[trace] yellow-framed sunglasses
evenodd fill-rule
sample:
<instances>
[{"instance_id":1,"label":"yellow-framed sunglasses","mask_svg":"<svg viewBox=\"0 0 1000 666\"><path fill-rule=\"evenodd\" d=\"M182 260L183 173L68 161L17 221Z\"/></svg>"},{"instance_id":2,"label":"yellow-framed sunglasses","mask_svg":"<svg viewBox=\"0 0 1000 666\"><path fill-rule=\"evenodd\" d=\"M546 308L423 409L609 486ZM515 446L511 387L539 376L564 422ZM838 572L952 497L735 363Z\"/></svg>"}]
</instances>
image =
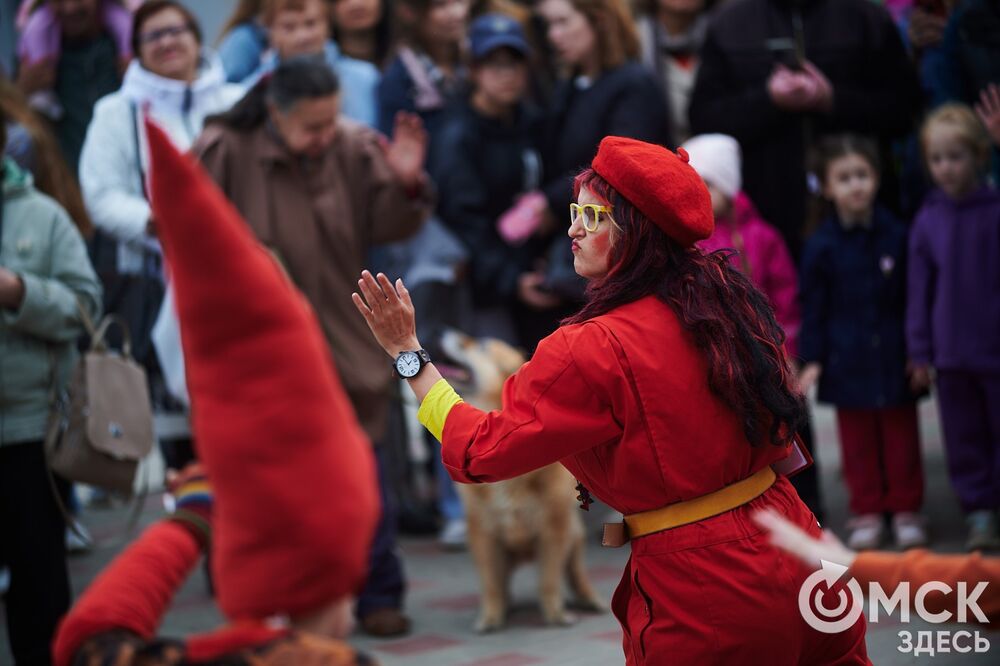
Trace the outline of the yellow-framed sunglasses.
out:
<instances>
[{"instance_id":1,"label":"yellow-framed sunglasses","mask_svg":"<svg viewBox=\"0 0 1000 666\"><path fill-rule=\"evenodd\" d=\"M570 210L571 224L579 222L589 234L598 231L602 213L606 215L606 219L616 228L620 231L622 231L621 227L617 224L611 216L612 210L606 206L594 204L584 204L570 203Z\"/></svg>"}]
</instances>

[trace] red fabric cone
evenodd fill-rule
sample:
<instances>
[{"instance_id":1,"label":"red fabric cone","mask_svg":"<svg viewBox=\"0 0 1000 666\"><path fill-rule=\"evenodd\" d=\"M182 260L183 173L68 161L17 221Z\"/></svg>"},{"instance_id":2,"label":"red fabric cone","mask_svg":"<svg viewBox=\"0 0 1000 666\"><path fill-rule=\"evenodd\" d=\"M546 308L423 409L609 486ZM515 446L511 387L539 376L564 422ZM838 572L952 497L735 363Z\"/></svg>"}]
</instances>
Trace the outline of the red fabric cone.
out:
<instances>
[{"instance_id":1,"label":"red fabric cone","mask_svg":"<svg viewBox=\"0 0 1000 666\"><path fill-rule=\"evenodd\" d=\"M661 146L625 137L610 136L603 138L591 167L618 192L649 218L669 236L686 247L711 236L714 229L714 219L710 195L700 176L688 163L687 154L682 148L677 155Z\"/></svg>"},{"instance_id":2,"label":"red fabric cone","mask_svg":"<svg viewBox=\"0 0 1000 666\"><path fill-rule=\"evenodd\" d=\"M220 608L231 619L262 618L277 614L299 615L312 612L357 589L366 576L369 550L380 508L373 454L342 387L317 320L309 306L216 186L190 157L181 154L159 128L147 121L152 210L175 290L192 410L192 425L198 453L215 491L212 565Z\"/></svg>"}]
</instances>

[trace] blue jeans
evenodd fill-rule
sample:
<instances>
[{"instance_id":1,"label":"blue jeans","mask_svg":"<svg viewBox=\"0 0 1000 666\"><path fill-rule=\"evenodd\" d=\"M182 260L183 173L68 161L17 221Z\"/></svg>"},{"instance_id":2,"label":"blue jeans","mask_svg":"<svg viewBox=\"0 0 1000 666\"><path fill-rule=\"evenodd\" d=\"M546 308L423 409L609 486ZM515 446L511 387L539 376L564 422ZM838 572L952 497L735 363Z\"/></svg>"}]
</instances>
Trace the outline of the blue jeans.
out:
<instances>
[{"instance_id":1,"label":"blue jeans","mask_svg":"<svg viewBox=\"0 0 1000 666\"><path fill-rule=\"evenodd\" d=\"M386 488L384 454L381 446L375 446L374 450L377 466L380 496L383 509L371 548L369 573L363 589L357 601L356 614L358 618L363 618L375 611L386 608L402 609L405 581L401 560L397 551L397 522L396 507Z\"/></svg>"}]
</instances>

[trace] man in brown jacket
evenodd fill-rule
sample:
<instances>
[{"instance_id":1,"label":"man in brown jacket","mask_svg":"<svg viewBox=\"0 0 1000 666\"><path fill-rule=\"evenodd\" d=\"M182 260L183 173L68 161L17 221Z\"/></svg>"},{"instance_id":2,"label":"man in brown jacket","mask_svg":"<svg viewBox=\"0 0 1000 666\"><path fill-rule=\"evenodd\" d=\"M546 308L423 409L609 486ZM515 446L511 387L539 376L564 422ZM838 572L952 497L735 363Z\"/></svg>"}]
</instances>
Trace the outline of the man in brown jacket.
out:
<instances>
[{"instance_id":1,"label":"man in brown jacket","mask_svg":"<svg viewBox=\"0 0 1000 666\"><path fill-rule=\"evenodd\" d=\"M419 230L430 211L429 181L422 167L428 139L418 117L402 114L397 119L391 141L363 126L339 116L340 96L336 76L320 58L298 58L282 63L269 79L262 80L230 112L209 120L194 150L210 174L265 245L271 249L316 311L343 383L363 428L375 444L384 436L393 379L389 362L353 309L350 296L372 246L405 239ZM395 549L395 525L383 486L383 517L372 550L372 567L366 587L359 598L358 613L364 630L383 637L407 632L410 621L402 614L403 574Z\"/></svg>"}]
</instances>

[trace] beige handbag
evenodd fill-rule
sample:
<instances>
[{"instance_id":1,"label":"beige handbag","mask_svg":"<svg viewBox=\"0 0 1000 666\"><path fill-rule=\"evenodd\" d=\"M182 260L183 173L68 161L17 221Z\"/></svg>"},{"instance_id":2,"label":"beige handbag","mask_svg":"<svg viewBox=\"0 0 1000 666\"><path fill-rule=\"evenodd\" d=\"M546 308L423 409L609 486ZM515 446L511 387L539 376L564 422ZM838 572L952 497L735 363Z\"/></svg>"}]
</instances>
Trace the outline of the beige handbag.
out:
<instances>
[{"instance_id":1,"label":"beige handbag","mask_svg":"<svg viewBox=\"0 0 1000 666\"><path fill-rule=\"evenodd\" d=\"M122 319L114 315L107 315L95 330L88 316L80 307L83 319L91 338L91 347L79 360L62 395L54 397L53 411L45 444L50 468L65 480L85 483L126 495L132 494L137 468L141 460L151 451L154 441L152 410L145 371L131 356L131 338L127 327ZM104 336L113 323L122 327L124 341L122 354L108 350Z\"/></svg>"}]
</instances>

